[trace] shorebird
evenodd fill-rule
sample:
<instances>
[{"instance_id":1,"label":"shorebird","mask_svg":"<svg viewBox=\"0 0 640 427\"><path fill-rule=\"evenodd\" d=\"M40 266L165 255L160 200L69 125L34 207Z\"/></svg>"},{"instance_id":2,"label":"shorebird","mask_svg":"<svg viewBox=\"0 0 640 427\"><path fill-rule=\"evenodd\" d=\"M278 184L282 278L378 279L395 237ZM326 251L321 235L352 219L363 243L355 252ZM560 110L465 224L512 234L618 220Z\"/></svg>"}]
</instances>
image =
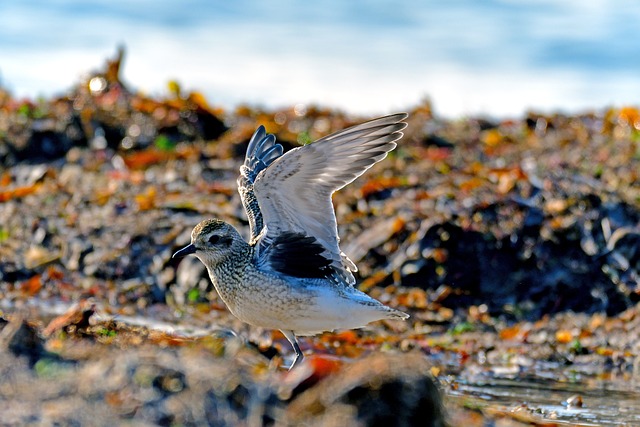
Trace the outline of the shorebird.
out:
<instances>
[{"instance_id":1,"label":"shorebird","mask_svg":"<svg viewBox=\"0 0 640 427\"><path fill-rule=\"evenodd\" d=\"M250 239L247 243L234 227L218 219L206 219L193 228L190 244L174 254L173 258L193 254L206 266L213 285L231 313L244 322L259 327L280 330L291 344L296 354L290 370L304 359L296 336L314 335L325 331L360 328L371 322L384 319L407 319L407 314L387 306L355 288L355 265L340 249L335 212L332 203L332 194L350 183L372 166L386 157L403 135L407 114L401 113L379 118L351 127L285 153L273 134L268 134L261 125L251 138L238 180L238 188L250 227Z\"/></svg>"}]
</instances>

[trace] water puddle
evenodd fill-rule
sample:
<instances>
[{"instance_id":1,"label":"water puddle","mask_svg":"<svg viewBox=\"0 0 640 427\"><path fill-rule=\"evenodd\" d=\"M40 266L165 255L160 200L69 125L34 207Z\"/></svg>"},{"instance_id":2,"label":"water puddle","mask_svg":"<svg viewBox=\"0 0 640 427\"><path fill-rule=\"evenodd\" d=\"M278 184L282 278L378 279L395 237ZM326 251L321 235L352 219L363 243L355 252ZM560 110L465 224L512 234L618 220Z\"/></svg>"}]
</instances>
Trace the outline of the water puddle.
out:
<instances>
[{"instance_id":1,"label":"water puddle","mask_svg":"<svg viewBox=\"0 0 640 427\"><path fill-rule=\"evenodd\" d=\"M564 425L595 426L640 426L640 385L621 381L599 381L584 383L569 383L545 379L525 380L517 379L490 379L478 381L469 381L459 380L447 394L455 399L469 399L463 403L466 407L488 408L505 414L519 412L526 413L524 420L531 418L539 422L548 421Z\"/></svg>"}]
</instances>

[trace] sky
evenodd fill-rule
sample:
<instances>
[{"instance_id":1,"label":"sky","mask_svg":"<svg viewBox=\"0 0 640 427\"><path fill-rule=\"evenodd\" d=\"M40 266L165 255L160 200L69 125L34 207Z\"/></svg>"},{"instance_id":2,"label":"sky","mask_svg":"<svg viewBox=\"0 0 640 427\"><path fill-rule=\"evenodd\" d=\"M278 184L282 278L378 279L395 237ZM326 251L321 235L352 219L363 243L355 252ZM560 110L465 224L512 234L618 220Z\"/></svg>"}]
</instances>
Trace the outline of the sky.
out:
<instances>
[{"instance_id":1,"label":"sky","mask_svg":"<svg viewBox=\"0 0 640 427\"><path fill-rule=\"evenodd\" d=\"M113 57L119 44L126 47L123 77L130 87L156 96L167 93L167 81L178 80L185 89L203 91L210 104L230 108L243 103L272 108L314 103L355 113L380 114L410 108L429 98L437 114L450 117L469 115L516 117L528 111L572 113L615 106L640 104L640 2L617 0L505 0L395 1L331 0L320 2L277 0L266 2L254 0L225 1L189 0L174 2L139 0L134 2L61 0L41 1L0 2L0 85L18 97L50 96L65 93L84 74L101 67L106 58Z\"/></svg>"}]
</instances>

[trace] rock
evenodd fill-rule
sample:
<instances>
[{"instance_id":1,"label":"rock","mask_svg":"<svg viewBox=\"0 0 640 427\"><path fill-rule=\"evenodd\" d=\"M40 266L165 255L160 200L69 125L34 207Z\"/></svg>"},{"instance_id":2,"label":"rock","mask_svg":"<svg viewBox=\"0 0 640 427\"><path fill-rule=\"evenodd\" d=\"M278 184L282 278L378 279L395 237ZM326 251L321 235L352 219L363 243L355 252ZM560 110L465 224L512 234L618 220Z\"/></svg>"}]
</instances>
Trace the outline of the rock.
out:
<instances>
[{"instance_id":1,"label":"rock","mask_svg":"<svg viewBox=\"0 0 640 427\"><path fill-rule=\"evenodd\" d=\"M62 259L63 263L68 270L72 271L81 271L84 267L84 259L93 249L91 242L80 238L72 238L66 247Z\"/></svg>"},{"instance_id":2,"label":"rock","mask_svg":"<svg viewBox=\"0 0 640 427\"><path fill-rule=\"evenodd\" d=\"M20 357L26 357L31 367L46 354L42 340L39 336L35 328L19 317L3 325L3 327L0 331L0 349L6 349L15 356Z\"/></svg>"},{"instance_id":3,"label":"rock","mask_svg":"<svg viewBox=\"0 0 640 427\"><path fill-rule=\"evenodd\" d=\"M410 426L417 425L437 427L445 425L441 396L437 386L430 373L430 365L423 356L415 353L401 355L380 353L356 361L342 371L327 378L314 387L306 391L292 401L286 411L286 425L297 425L303 422L318 425L328 425L329 420L356 418L352 422L367 426Z\"/></svg>"}]
</instances>

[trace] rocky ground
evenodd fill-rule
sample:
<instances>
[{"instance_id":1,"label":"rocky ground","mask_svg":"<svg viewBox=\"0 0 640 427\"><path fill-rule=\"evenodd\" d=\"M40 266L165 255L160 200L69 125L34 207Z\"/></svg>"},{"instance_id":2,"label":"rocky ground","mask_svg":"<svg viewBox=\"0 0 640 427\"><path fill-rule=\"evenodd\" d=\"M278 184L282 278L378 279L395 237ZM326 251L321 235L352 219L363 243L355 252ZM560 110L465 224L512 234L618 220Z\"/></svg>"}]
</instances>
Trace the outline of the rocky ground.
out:
<instances>
[{"instance_id":1,"label":"rocky ground","mask_svg":"<svg viewBox=\"0 0 640 427\"><path fill-rule=\"evenodd\" d=\"M411 314L410 321L373 324L363 330L321 335L301 343L309 361L299 370L285 372L292 352L280 333L249 328L229 315L196 259L172 260L170 254L188 242L191 228L204 218L219 217L246 231L246 223L234 182L250 135L262 123L288 149L367 119L311 105L268 111L244 106L228 112L212 107L199 93L185 93L173 82L162 100L141 95L120 81L118 56L61 97L37 101L19 100L0 90L0 345L0 420L2 424L211 424L217 425L314 424L412 425L427 417L435 425L550 425L577 421L516 395L506 404L469 388L474 384L491 384L500 379L586 385L556 402L559 407L589 407L589 387L604 382L633 401L640 397L637 330L640 322L640 111L635 108L612 108L573 116L531 114L518 119L463 118L449 121L436 116L428 103L410 108L409 126L396 151L334 197L343 249L359 267L359 287L379 299ZM614 425L640 424L640 408L634 408Z\"/></svg>"}]
</instances>

